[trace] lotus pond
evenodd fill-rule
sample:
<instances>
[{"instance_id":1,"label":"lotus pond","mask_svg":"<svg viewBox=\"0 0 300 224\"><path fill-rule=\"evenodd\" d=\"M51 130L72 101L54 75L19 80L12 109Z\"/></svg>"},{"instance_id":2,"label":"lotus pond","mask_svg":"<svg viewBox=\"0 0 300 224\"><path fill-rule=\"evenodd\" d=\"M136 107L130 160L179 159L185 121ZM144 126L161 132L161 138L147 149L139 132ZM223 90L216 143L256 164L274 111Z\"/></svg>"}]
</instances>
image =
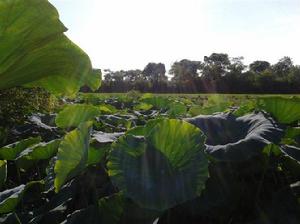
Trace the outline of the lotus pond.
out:
<instances>
[{"instance_id":1,"label":"lotus pond","mask_svg":"<svg viewBox=\"0 0 300 224\"><path fill-rule=\"evenodd\" d=\"M300 223L300 101L297 97L214 95L159 95L130 93L125 95L80 94L74 99L59 99L55 108L50 113L28 113L24 122L1 129L0 166L0 223L117 223L157 223L161 224L170 223L220 224L235 223Z\"/></svg>"}]
</instances>

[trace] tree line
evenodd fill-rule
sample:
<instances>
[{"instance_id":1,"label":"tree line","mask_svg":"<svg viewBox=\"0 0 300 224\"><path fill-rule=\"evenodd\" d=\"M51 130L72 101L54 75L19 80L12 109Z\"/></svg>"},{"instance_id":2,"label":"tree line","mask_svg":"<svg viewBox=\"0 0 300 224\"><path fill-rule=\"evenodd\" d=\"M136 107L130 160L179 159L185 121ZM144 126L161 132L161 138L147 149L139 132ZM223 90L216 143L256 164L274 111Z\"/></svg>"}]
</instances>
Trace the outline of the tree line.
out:
<instances>
[{"instance_id":1,"label":"tree line","mask_svg":"<svg viewBox=\"0 0 300 224\"><path fill-rule=\"evenodd\" d=\"M261 93L300 93L300 65L294 65L290 57L284 57L274 64L264 61L258 60L253 62L248 66L243 63L243 57L229 57L228 54L220 53L213 53L209 56L205 56L203 61L194 61L186 59L173 63L167 75L166 66L162 63L148 63L143 70L138 69L125 71L125 70L118 71L104 70L104 78L100 92L127 92L131 90L136 90L142 92L167 93Z\"/></svg>"}]
</instances>

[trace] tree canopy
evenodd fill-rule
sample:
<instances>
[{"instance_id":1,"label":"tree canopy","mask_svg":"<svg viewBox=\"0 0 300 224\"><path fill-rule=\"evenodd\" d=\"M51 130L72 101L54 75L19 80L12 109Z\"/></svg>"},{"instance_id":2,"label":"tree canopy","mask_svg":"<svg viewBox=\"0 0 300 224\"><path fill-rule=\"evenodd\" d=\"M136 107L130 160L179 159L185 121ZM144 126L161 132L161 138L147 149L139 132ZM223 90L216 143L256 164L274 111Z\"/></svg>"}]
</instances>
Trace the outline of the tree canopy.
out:
<instances>
[{"instance_id":1,"label":"tree canopy","mask_svg":"<svg viewBox=\"0 0 300 224\"><path fill-rule=\"evenodd\" d=\"M162 63L156 63L152 62L147 64L144 69L114 71L105 70L105 78L101 91L106 92L126 92L132 90L137 90L143 92L189 93L210 93L214 92L225 93L300 93L300 65L294 65L292 59L286 56L278 60L275 64L262 60L256 60L248 65L244 64L243 57L231 57L225 53L213 53L203 58L203 61L199 60L195 60L183 59L172 64L169 71L166 71L166 66Z\"/></svg>"}]
</instances>

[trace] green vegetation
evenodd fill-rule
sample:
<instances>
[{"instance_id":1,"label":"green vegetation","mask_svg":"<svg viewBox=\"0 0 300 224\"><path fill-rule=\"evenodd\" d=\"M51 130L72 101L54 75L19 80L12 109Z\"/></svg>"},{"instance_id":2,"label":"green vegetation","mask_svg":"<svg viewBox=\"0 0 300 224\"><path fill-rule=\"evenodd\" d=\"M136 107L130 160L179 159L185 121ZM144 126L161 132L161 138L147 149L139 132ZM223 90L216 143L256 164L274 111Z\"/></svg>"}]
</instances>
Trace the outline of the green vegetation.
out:
<instances>
[{"instance_id":1,"label":"green vegetation","mask_svg":"<svg viewBox=\"0 0 300 224\"><path fill-rule=\"evenodd\" d=\"M89 57L78 47L67 38L63 33L67 30L63 24L59 21L58 13L54 7L46 0L14 0L10 1L1 1L0 8L1 15L0 20L1 27L0 32L1 36L0 61L0 74L1 80L0 85L0 89L23 85L36 86L43 87L52 92L57 93L73 94L77 92L82 85L91 83L90 79L100 84L100 75L98 81L94 78L95 74L91 67L91 63ZM90 85L92 89L97 88L99 85L94 86Z\"/></svg>"},{"instance_id":2,"label":"green vegetation","mask_svg":"<svg viewBox=\"0 0 300 224\"><path fill-rule=\"evenodd\" d=\"M255 61L248 66L244 64L242 57L231 57L227 54L221 53L213 53L209 56L205 56L203 61L193 61L185 59L173 63L169 71L169 75L167 78L165 65L158 63L150 63L142 70L139 69L126 71L115 71L105 70L104 73L105 74L103 84L101 88L101 92L126 92L133 89L143 92L168 93L243 93L278 94L299 93L300 79L300 66L293 64L292 59L288 57L284 57L276 63L272 65L268 62L264 61Z\"/></svg>"},{"instance_id":3,"label":"green vegetation","mask_svg":"<svg viewBox=\"0 0 300 224\"><path fill-rule=\"evenodd\" d=\"M0 223L34 224L73 223L131 223L135 224L198 223L220 224L235 223L300 223L300 115L300 99L295 97L216 95L142 95L134 91L127 94L74 94L84 85L96 90L100 84L100 72L91 68L88 56L63 35L65 29L58 19L58 13L47 0L14 0L0 2L0 24L6 26L0 26L0 78L1 102L0 147ZM251 69L260 72L268 63L255 63ZM206 63L213 64L216 55L212 58L205 58ZM151 69L152 65L144 69L150 74L158 74ZM150 76L153 83L162 78ZM27 89L27 85L40 87ZM159 64L158 71L163 70L163 66Z\"/></svg>"},{"instance_id":4,"label":"green vegetation","mask_svg":"<svg viewBox=\"0 0 300 224\"><path fill-rule=\"evenodd\" d=\"M91 223L100 223L107 219L111 223L153 223L157 218L159 223L227 223L230 219L234 223L261 222L266 219L270 223L274 223L278 220L287 223L299 222L300 206L299 202L300 154L299 125L300 117L286 112L288 104L292 111L299 109L300 100L295 97L242 96L230 95L140 95L136 93L125 95L79 94L77 98L67 100L66 105L58 107L51 121L44 118L43 129L39 129L39 138L34 131L29 134L31 138L24 139L9 145L4 144L0 151L2 196L2 223L17 219L22 223L72 223L87 221ZM22 133L14 133L21 125L17 124L7 131L10 136L13 131L16 140ZM48 127L52 127L55 131L49 132ZM37 114L42 117L47 115Z\"/></svg>"}]
</instances>

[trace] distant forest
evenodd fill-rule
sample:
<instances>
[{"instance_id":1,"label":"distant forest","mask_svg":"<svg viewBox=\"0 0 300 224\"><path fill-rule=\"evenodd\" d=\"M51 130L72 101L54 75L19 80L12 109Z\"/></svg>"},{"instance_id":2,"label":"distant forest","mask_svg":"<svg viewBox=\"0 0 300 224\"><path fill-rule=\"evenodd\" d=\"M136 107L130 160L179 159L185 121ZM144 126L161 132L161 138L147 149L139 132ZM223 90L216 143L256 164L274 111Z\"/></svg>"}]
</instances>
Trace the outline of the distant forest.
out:
<instances>
[{"instance_id":1,"label":"distant forest","mask_svg":"<svg viewBox=\"0 0 300 224\"><path fill-rule=\"evenodd\" d=\"M169 76L166 75L167 72L164 63L150 63L142 70L138 69L125 71L124 70L118 71L104 70L102 86L99 92L127 92L131 90L136 90L142 92L165 93L259 93L300 93L300 65L294 65L290 57L284 57L274 64L264 61L257 60L247 66L243 62L243 57L229 57L228 54L218 53L214 53L209 56L205 56L203 61L193 61L185 59L178 61L173 64L168 72Z\"/></svg>"}]
</instances>

